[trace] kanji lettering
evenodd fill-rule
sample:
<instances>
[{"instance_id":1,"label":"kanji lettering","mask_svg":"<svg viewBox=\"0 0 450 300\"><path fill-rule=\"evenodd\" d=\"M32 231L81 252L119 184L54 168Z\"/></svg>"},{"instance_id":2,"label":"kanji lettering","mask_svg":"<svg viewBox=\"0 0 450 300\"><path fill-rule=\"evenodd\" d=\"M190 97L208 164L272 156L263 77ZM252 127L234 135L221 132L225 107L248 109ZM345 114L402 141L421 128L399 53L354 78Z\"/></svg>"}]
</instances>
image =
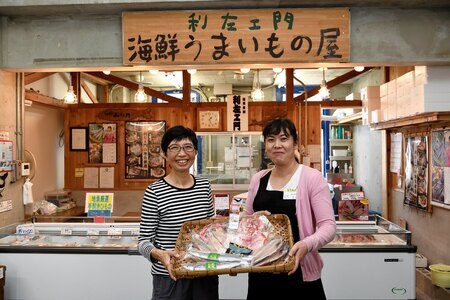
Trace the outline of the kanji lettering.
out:
<instances>
[{"instance_id":1,"label":"kanji lettering","mask_svg":"<svg viewBox=\"0 0 450 300\"><path fill-rule=\"evenodd\" d=\"M195 18L197 14L193 13L189 16L188 23L188 28L194 32L195 32L202 17L200 14L197 19ZM203 24L201 28L204 29L207 27L207 23L208 15L205 15L204 18Z\"/></svg>"},{"instance_id":2,"label":"kanji lettering","mask_svg":"<svg viewBox=\"0 0 450 300\"><path fill-rule=\"evenodd\" d=\"M166 54L168 46L168 41L167 43L165 35L158 34L155 39L156 44L155 47L157 54L155 54L155 60L162 59L160 58L167 59L167 54Z\"/></svg>"},{"instance_id":3,"label":"kanji lettering","mask_svg":"<svg viewBox=\"0 0 450 300\"><path fill-rule=\"evenodd\" d=\"M337 38L340 36L340 32L339 28L329 28L325 29L321 29L321 37L319 46L317 52L317 56L319 56L322 50L323 45L325 39L328 44L326 47L327 51L326 52L327 54L323 56L325 59L332 58L340 58L343 56L341 55L336 54L336 51L340 49L339 48L336 43L337 42Z\"/></svg>"},{"instance_id":4,"label":"kanji lettering","mask_svg":"<svg viewBox=\"0 0 450 300\"><path fill-rule=\"evenodd\" d=\"M237 30L235 26L235 22L231 22L230 20L237 20L238 17L236 16L231 15L231 17L229 13L225 14L227 15L220 17L225 20L224 21L222 25L222 29L225 29L225 27L227 31L235 31Z\"/></svg>"},{"instance_id":5,"label":"kanji lettering","mask_svg":"<svg viewBox=\"0 0 450 300\"><path fill-rule=\"evenodd\" d=\"M138 54L140 59L145 61L147 62L151 60L152 50L150 43L152 41L151 38L147 39L142 39L141 35L139 35L137 44L139 47L138 46L138 51L135 50L137 45L133 45L129 47L128 46L128 50L134 51L130 57L129 58L129 62L133 61L136 57ZM133 38L129 38L128 41L132 43L136 41L134 37Z\"/></svg>"},{"instance_id":6,"label":"kanji lettering","mask_svg":"<svg viewBox=\"0 0 450 300\"><path fill-rule=\"evenodd\" d=\"M282 16L280 12L278 11L277 11L273 13L273 24L274 30L278 30L278 25L282 20ZM292 13L288 12L287 12L284 17L284 21L289 24L287 29L290 30L292 29L294 21L294 16Z\"/></svg>"},{"instance_id":7,"label":"kanji lettering","mask_svg":"<svg viewBox=\"0 0 450 300\"><path fill-rule=\"evenodd\" d=\"M176 60L175 59L175 55L180 52L180 51L177 44L178 40L177 39L177 34L175 34L174 33L173 38L171 34L168 34L169 42L169 49L170 49L167 53L171 58L172 61Z\"/></svg>"}]
</instances>

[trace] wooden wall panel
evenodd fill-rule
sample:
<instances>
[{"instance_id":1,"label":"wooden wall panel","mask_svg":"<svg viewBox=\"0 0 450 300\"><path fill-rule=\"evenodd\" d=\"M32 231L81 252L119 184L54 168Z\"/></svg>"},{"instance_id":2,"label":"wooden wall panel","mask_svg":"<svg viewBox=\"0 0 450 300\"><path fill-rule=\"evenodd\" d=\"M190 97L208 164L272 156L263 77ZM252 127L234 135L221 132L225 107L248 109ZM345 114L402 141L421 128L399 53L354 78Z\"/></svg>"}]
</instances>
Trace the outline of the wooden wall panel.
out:
<instances>
[{"instance_id":1,"label":"wooden wall panel","mask_svg":"<svg viewBox=\"0 0 450 300\"><path fill-rule=\"evenodd\" d=\"M117 123L117 164L88 164L88 151L71 151L67 146L65 152L65 178L66 188L76 190L85 190L83 177L75 177L75 169L89 167L114 167L115 177L114 190L142 190L154 180L130 179L125 179L125 121L157 121L162 120L166 121L166 128L179 124L197 130L197 107L203 107L220 108L222 112L222 128L226 128L227 116L226 103L191 103L187 109L180 104L98 104L92 105L80 104L67 109L65 115L65 133L68 141L70 137L70 127L88 127L89 123ZM300 131L302 129L298 123L298 105L288 111L286 102L249 102L249 131L261 131L266 122L277 117L286 117L292 119ZM320 107L308 108L309 115L308 120L308 139L314 143L320 143ZM125 113L129 113L130 119L124 119ZM111 111L123 116L114 117Z\"/></svg>"}]
</instances>

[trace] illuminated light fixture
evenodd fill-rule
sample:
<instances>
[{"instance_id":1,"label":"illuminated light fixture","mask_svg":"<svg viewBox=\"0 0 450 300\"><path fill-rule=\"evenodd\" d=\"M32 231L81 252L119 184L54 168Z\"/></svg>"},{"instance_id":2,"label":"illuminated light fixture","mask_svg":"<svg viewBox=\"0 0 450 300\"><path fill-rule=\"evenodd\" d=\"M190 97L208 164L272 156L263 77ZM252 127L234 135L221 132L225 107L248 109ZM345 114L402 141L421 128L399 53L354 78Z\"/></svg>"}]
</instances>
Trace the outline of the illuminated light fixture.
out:
<instances>
[{"instance_id":1,"label":"illuminated light fixture","mask_svg":"<svg viewBox=\"0 0 450 300\"><path fill-rule=\"evenodd\" d=\"M264 100L264 94L261 87L259 79L259 70L256 70L256 71L253 83L253 89L251 93L251 98L252 96L253 101L260 101Z\"/></svg>"},{"instance_id":2,"label":"illuminated light fixture","mask_svg":"<svg viewBox=\"0 0 450 300\"><path fill-rule=\"evenodd\" d=\"M358 72L362 72L365 68L364 66L356 66L355 65L354 70Z\"/></svg>"},{"instance_id":3,"label":"illuminated light fixture","mask_svg":"<svg viewBox=\"0 0 450 300\"><path fill-rule=\"evenodd\" d=\"M273 68L273 71L276 73L281 73L283 70L283 68L281 68L275 67L277 68Z\"/></svg>"},{"instance_id":4,"label":"illuminated light fixture","mask_svg":"<svg viewBox=\"0 0 450 300\"><path fill-rule=\"evenodd\" d=\"M69 88L65 96L64 97L64 103L69 104L76 104L78 101L77 96L74 91L73 87L74 86L70 84L71 80L71 76L70 74L69 81Z\"/></svg>"},{"instance_id":5,"label":"illuminated light fixture","mask_svg":"<svg viewBox=\"0 0 450 300\"><path fill-rule=\"evenodd\" d=\"M323 78L322 82L320 86L319 95L320 95L322 100L329 100L330 98L330 94L326 84L325 75L325 68L322 68L323 74Z\"/></svg>"},{"instance_id":6,"label":"illuminated light fixture","mask_svg":"<svg viewBox=\"0 0 450 300\"><path fill-rule=\"evenodd\" d=\"M147 96L144 90L144 88L141 82L141 71L139 74L139 82L138 89L134 97L134 101L137 102L145 102L147 98Z\"/></svg>"},{"instance_id":7,"label":"illuminated light fixture","mask_svg":"<svg viewBox=\"0 0 450 300\"><path fill-rule=\"evenodd\" d=\"M249 72L250 70L250 68L241 68L240 71L245 74Z\"/></svg>"},{"instance_id":8,"label":"illuminated light fixture","mask_svg":"<svg viewBox=\"0 0 450 300\"><path fill-rule=\"evenodd\" d=\"M149 70L149 73L153 75L157 75L159 72L159 70L154 69L150 69L152 70Z\"/></svg>"},{"instance_id":9,"label":"illuminated light fixture","mask_svg":"<svg viewBox=\"0 0 450 300\"><path fill-rule=\"evenodd\" d=\"M111 73L111 71L109 70L103 70L105 71L101 71L106 75L110 75Z\"/></svg>"},{"instance_id":10,"label":"illuminated light fixture","mask_svg":"<svg viewBox=\"0 0 450 300\"><path fill-rule=\"evenodd\" d=\"M196 73L197 73L197 69L187 69L187 72L192 75Z\"/></svg>"}]
</instances>

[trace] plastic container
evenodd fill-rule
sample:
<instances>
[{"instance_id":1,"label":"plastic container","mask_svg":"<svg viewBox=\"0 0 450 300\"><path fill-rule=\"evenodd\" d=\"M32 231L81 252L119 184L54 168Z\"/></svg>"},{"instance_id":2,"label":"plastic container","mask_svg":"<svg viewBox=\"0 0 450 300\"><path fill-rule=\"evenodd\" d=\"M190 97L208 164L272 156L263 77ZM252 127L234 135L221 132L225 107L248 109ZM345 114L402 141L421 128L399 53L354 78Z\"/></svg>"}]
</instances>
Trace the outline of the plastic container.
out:
<instances>
[{"instance_id":1,"label":"plastic container","mask_svg":"<svg viewBox=\"0 0 450 300\"><path fill-rule=\"evenodd\" d=\"M444 288L450 288L450 265L440 264L434 264L429 266L429 267L431 271L431 280L433 284Z\"/></svg>"},{"instance_id":2,"label":"plastic container","mask_svg":"<svg viewBox=\"0 0 450 300\"><path fill-rule=\"evenodd\" d=\"M339 149L334 149L333 152L333 156L347 156L347 154L348 150L344 149L343 150Z\"/></svg>"}]
</instances>

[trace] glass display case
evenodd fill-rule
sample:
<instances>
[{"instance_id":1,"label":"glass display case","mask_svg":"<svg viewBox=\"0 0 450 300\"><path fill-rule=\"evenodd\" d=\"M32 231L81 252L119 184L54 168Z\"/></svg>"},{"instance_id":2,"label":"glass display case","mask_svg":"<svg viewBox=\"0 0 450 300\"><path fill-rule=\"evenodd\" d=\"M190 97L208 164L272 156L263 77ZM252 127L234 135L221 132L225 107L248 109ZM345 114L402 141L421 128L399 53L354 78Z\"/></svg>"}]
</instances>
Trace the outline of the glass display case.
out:
<instances>
[{"instance_id":1,"label":"glass display case","mask_svg":"<svg viewBox=\"0 0 450 300\"><path fill-rule=\"evenodd\" d=\"M150 262L138 253L137 244L139 225L135 217L113 217L104 219L104 223L94 223L95 218L67 216L63 218L39 216L26 221L0 228L0 262L7 267L8 276L5 287L5 299L30 299L37 300L60 299L70 300L89 299L147 299L151 298L153 288ZM219 292L220 299L244 299L247 291L246 273L236 276L220 275Z\"/></svg>"},{"instance_id":2,"label":"glass display case","mask_svg":"<svg viewBox=\"0 0 450 300\"><path fill-rule=\"evenodd\" d=\"M322 279L327 297L331 299L415 299L415 255L418 248L411 244L411 232L377 215L370 216L369 221L337 221L337 230L334 240L319 250L321 256L324 262L324 267L322 271Z\"/></svg>"},{"instance_id":3,"label":"glass display case","mask_svg":"<svg viewBox=\"0 0 450 300\"><path fill-rule=\"evenodd\" d=\"M0 253L5 252L39 252L51 250L64 252L67 251L73 252L106 253L138 254L137 249L137 240L139 233L139 223L130 221L135 218L114 217L103 219L104 223L94 223L95 218L87 217L71 217L70 222L66 222L68 218L48 217L41 216L22 222L8 225L0 229Z\"/></svg>"},{"instance_id":4,"label":"glass display case","mask_svg":"<svg viewBox=\"0 0 450 300\"><path fill-rule=\"evenodd\" d=\"M336 236L334 240L321 249L333 249L345 247L354 249L359 248L367 248L371 249L375 248L390 249L388 248L409 247L414 248L411 244L411 232L385 219L378 215L371 215L369 221L336 221L337 225Z\"/></svg>"},{"instance_id":5,"label":"glass display case","mask_svg":"<svg viewBox=\"0 0 450 300\"><path fill-rule=\"evenodd\" d=\"M192 173L208 178L215 189L223 188L228 189L234 188L241 189L247 189L251 176L263 168L265 168L264 161L264 145L261 132L209 132L207 133L197 133L199 143L197 159L193 167Z\"/></svg>"}]
</instances>

